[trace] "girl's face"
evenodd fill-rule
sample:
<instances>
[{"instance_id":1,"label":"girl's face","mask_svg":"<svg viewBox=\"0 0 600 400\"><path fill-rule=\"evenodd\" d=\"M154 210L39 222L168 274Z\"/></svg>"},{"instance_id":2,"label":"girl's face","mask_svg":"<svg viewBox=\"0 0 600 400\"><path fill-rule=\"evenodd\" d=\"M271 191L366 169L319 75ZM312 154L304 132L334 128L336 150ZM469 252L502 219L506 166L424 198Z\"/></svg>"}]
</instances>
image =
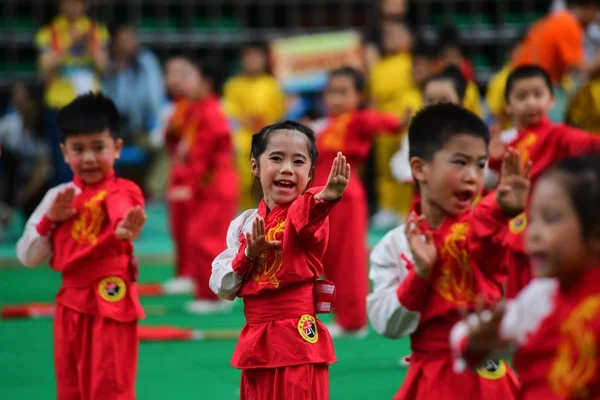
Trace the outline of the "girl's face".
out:
<instances>
[{"instance_id":1,"label":"girl's face","mask_svg":"<svg viewBox=\"0 0 600 400\"><path fill-rule=\"evenodd\" d=\"M252 173L259 178L263 193L263 197L268 208L272 209L274 205L290 203L305 191L312 177L312 163L309 150L309 142L306 136L300 132L289 130L280 130L270 134L265 151L259 156L258 160L252 158Z\"/></svg>"},{"instance_id":2,"label":"girl's face","mask_svg":"<svg viewBox=\"0 0 600 400\"><path fill-rule=\"evenodd\" d=\"M361 101L361 93L356 88L354 80L351 76L339 74L331 77L327 86L324 97L325 104L328 114L334 116L353 111L358 109Z\"/></svg>"},{"instance_id":3,"label":"girl's face","mask_svg":"<svg viewBox=\"0 0 600 400\"><path fill-rule=\"evenodd\" d=\"M424 93L424 101L427 106L434 104L445 103L452 103L460 105L461 101L451 81L449 80L433 80L428 82L425 88Z\"/></svg>"},{"instance_id":4,"label":"girl's face","mask_svg":"<svg viewBox=\"0 0 600 400\"><path fill-rule=\"evenodd\" d=\"M555 277L563 281L568 281L581 272L584 268L597 262L597 256L593 250L599 246L583 236L580 221L563 181L569 177L558 173L554 173L539 180L533 192L530 214L530 219L526 236L527 248L533 270L534 276L549 277Z\"/></svg>"}]
</instances>

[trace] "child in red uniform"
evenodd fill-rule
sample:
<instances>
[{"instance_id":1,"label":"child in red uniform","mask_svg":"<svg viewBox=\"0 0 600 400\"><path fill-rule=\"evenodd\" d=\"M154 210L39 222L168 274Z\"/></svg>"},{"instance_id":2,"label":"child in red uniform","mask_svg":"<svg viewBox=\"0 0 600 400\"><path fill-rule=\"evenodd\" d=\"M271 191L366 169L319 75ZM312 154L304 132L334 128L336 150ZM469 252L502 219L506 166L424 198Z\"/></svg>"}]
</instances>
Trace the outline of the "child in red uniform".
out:
<instances>
[{"instance_id":1,"label":"child in red uniform","mask_svg":"<svg viewBox=\"0 0 600 400\"><path fill-rule=\"evenodd\" d=\"M134 285L137 275L132 242L138 235L145 221L144 202L140 188L132 182L114 177L113 164L119 157L123 141L113 138L118 129L119 115L112 101L99 94L87 94L77 98L58 113L58 123L63 135L61 147L65 160L74 173L74 181L52 188L27 222L25 231L17 245L17 255L25 266L34 266L49 259L51 267L62 274L62 285L56 297L56 312L54 322L55 365L57 384L57 399L62 400L88 399L93 400L134 399L138 341L137 320L144 317Z\"/></svg>"},{"instance_id":2,"label":"child in red uniform","mask_svg":"<svg viewBox=\"0 0 600 400\"><path fill-rule=\"evenodd\" d=\"M248 400L272 399L277 400L328 399L328 365L336 361L329 332L315 317L316 310L320 309L321 301L315 297L315 283L324 271L320 261L328 242L328 215L341 197L350 179L350 167L340 152L335 158L325 187L308 188L312 179L317 153L314 133L303 125L287 121L265 127L252 137L252 173L260 182L264 196L257 209L247 210L231 223L227 237L227 249L214 260L210 284L215 293L223 298L231 300L237 296L243 299L246 322L233 356L232 366L242 369L241 399Z\"/></svg>"},{"instance_id":3,"label":"child in red uniform","mask_svg":"<svg viewBox=\"0 0 600 400\"><path fill-rule=\"evenodd\" d=\"M516 349L513 361L521 383L521 400L535 400L600 399L600 264L600 214L597 209L600 202L600 156L564 159L540 178L533 192L530 213L530 223L527 229L527 248L536 277L515 299L493 311L488 310L470 316L452 330L451 343L456 354L465 358L456 363L459 369L465 368L465 361L476 362L482 358Z\"/></svg>"},{"instance_id":4,"label":"child in red uniform","mask_svg":"<svg viewBox=\"0 0 600 400\"><path fill-rule=\"evenodd\" d=\"M236 214L239 194L239 182L235 164L233 145L228 121L215 94L218 85L217 78L218 72L206 65L202 66L191 63L185 78L184 93L190 104L186 114L183 130L184 140L181 144L176 163L173 167L180 180L180 185L171 189L172 195L180 200L188 201L186 239L186 255L193 266L192 270L196 288L195 300L185 305L188 312L199 314L227 311L231 306L231 302L221 300L211 290L209 286L212 260L223 250L229 224Z\"/></svg>"},{"instance_id":5,"label":"child in red uniform","mask_svg":"<svg viewBox=\"0 0 600 400\"><path fill-rule=\"evenodd\" d=\"M326 275L336 286L336 324L331 327L331 335L365 335L367 322L366 308L364 299L368 293L367 264L367 233L368 215L365 190L359 176L354 175L350 180L344 198L331 214L329 245L323 260ZM365 80L361 73L351 68L343 68L332 71L325 93L325 104L328 115L324 129L320 130L317 135L317 147L321 156L316 164L314 180L314 185L324 185L328 179L330 166L339 151L343 152L356 170L360 170L368 156L375 134L401 132L403 123L397 116L379 113L371 110L359 109L365 88Z\"/></svg>"},{"instance_id":6,"label":"child in red uniform","mask_svg":"<svg viewBox=\"0 0 600 400\"><path fill-rule=\"evenodd\" d=\"M503 185L499 191L487 196L472 208L472 202L482 189L489 134L486 126L478 117L460 106L448 103L426 107L414 117L409 128L411 171L420 188L421 199L415 210L420 216L413 215L407 224L390 231L372 251L370 276L374 283L374 290L367 299L369 318L377 333L393 339L410 335L412 353L407 376L395 399L514 399L518 388L515 377L504 361L483 366L476 372L469 372L455 376L452 370L452 357L447 339L451 328L460 318L459 310L473 307L477 296L482 296L489 305L502 297L502 283L507 275L498 262L504 250L500 238L507 231L509 215L515 215L524 207L529 183L523 176L517 154L511 151L503 168Z\"/></svg>"},{"instance_id":7,"label":"child in red uniform","mask_svg":"<svg viewBox=\"0 0 600 400\"><path fill-rule=\"evenodd\" d=\"M178 158L190 137L186 133L185 126L189 111L190 103L184 95L184 88L186 76L193 67L185 57L173 57L167 61L165 68L165 83L170 95L173 96L173 108L164 133L165 143L168 153L171 159L171 166L167 186L167 203L169 211L169 220L171 233L175 247L175 277L164 284L164 289L170 293L185 293L192 292L195 287L193 276L193 262L189 260L187 253L189 249L187 232L191 202L180 189L185 183L185 175L179 167Z\"/></svg>"},{"instance_id":8,"label":"child in red uniform","mask_svg":"<svg viewBox=\"0 0 600 400\"><path fill-rule=\"evenodd\" d=\"M515 129L504 132L491 142L489 169L499 171L499 160L502 156L506 147L512 147L520 151L523 163L531 161L532 165L530 175L533 184L543 171L558 160L568 157L600 150L600 137L562 124L553 124L546 115L554 103L550 76L538 66L521 66L512 71L508 77L505 95L507 113L513 117ZM509 278L507 284L507 297L512 298L531 280L531 271L523 244L523 233L527 223L527 215L523 214L511 221L509 233L506 239L507 245L515 251L507 252L506 263L509 267Z\"/></svg>"}]
</instances>

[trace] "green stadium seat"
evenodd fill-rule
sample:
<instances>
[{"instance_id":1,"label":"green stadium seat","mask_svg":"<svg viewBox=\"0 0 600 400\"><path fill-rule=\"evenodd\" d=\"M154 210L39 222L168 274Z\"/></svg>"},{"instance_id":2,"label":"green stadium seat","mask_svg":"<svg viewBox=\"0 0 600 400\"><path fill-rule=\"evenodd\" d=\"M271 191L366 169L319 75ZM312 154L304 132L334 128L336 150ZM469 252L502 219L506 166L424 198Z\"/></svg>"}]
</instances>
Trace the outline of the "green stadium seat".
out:
<instances>
[{"instance_id":1,"label":"green stadium seat","mask_svg":"<svg viewBox=\"0 0 600 400\"><path fill-rule=\"evenodd\" d=\"M198 33L211 32L218 31L235 32L239 32L242 28L243 23L239 19L233 18L221 17L223 18L198 18L193 20L192 25L192 31Z\"/></svg>"},{"instance_id":2,"label":"green stadium seat","mask_svg":"<svg viewBox=\"0 0 600 400\"><path fill-rule=\"evenodd\" d=\"M177 31L180 27L178 23L176 18L163 18L143 17L140 21L138 25L138 29L140 33L173 33Z\"/></svg>"},{"instance_id":3,"label":"green stadium seat","mask_svg":"<svg viewBox=\"0 0 600 400\"><path fill-rule=\"evenodd\" d=\"M4 18L0 19L0 31L12 31L18 33L27 33L31 34L37 31L40 25L36 20L29 17L15 17L11 18Z\"/></svg>"}]
</instances>

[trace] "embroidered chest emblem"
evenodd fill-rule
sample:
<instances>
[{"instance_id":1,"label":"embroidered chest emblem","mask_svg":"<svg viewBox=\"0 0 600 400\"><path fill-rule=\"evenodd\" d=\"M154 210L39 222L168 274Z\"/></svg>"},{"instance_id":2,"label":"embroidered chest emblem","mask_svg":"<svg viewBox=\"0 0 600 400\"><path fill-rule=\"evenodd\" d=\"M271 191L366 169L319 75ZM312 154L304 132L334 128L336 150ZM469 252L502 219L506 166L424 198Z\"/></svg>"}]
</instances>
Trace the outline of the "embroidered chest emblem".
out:
<instances>
[{"instance_id":1,"label":"embroidered chest emblem","mask_svg":"<svg viewBox=\"0 0 600 400\"><path fill-rule=\"evenodd\" d=\"M589 328L588 324L596 319L600 310L600 294L585 299L572 311L567 319L560 325L560 342L548 376L548 381L554 393L561 398L586 399L590 395L587 385L595 378L597 366L597 338L593 331Z\"/></svg>"},{"instance_id":2,"label":"embroidered chest emblem","mask_svg":"<svg viewBox=\"0 0 600 400\"><path fill-rule=\"evenodd\" d=\"M469 226L465 223L456 223L451 228L451 230L444 240L444 244L440 252L440 256L442 263L440 270L440 274L435 283L434 288L437 293L446 300L455 304L468 304L472 302L475 297L473 289L474 283L474 278L473 271L469 256L466 247L466 241L469 230Z\"/></svg>"},{"instance_id":3,"label":"embroidered chest emblem","mask_svg":"<svg viewBox=\"0 0 600 400\"><path fill-rule=\"evenodd\" d=\"M252 276L253 280L260 285L271 285L275 288L279 288L280 282L277 276L283 265L283 252L281 246L272 250L262 253L258 258L256 267ZM278 236L282 235L285 229L285 225L286 223L284 219L275 220L274 226L268 229L266 235L266 241L272 241L279 240Z\"/></svg>"},{"instance_id":4,"label":"embroidered chest emblem","mask_svg":"<svg viewBox=\"0 0 600 400\"><path fill-rule=\"evenodd\" d=\"M325 150L332 150L336 151L344 149L344 145L348 131L348 126L352 116L350 113L339 117L328 127L321 134L320 147Z\"/></svg>"},{"instance_id":5,"label":"embroidered chest emblem","mask_svg":"<svg viewBox=\"0 0 600 400\"><path fill-rule=\"evenodd\" d=\"M531 149L536 142L538 138L536 133L531 132L520 141L516 144L515 149L520 152L521 158L521 167L524 168L530 159L530 153Z\"/></svg>"},{"instance_id":6,"label":"embroidered chest emblem","mask_svg":"<svg viewBox=\"0 0 600 400\"><path fill-rule=\"evenodd\" d=\"M100 232L103 223L105 219L105 212L102 207L102 203L107 195L107 190L102 190L84 203L83 208L78 217L73 223L71 233L72 238L80 244L89 244L93 246L97 243L97 238Z\"/></svg>"}]
</instances>

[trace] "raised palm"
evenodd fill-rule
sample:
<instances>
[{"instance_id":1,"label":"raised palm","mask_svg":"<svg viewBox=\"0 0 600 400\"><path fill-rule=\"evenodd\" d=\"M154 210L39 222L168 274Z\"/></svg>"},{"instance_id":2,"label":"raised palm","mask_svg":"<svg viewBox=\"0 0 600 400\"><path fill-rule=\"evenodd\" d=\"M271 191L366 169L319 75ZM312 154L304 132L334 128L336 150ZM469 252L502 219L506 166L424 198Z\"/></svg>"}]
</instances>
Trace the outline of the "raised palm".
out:
<instances>
[{"instance_id":1,"label":"raised palm","mask_svg":"<svg viewBox=\"0 0 600 400\"><path fill-rule=\"evenodd\" d=\"M430 276L437 259L437 250L433 238L431 230L423 227L425 216L422 215L418 217L412 212L407 221L405 227L405 234L408 241L411 252L415 261L415 272L421 277L427 280Z\"/></svg>"},{"instance_id":2,"label":"raised palm","mask_svg":"<svg viewBox=\"0 0 600 400\"><path fill-rule=\"evenodd\" d=\"M347 186L349 181L351 171L350 166L346 161L346 157L340 152L338 152L336 157L333 162L331 170L326 184L323 190L316 195L314 199L318 200L333 201L341 197Z\"/></svg>"}]
</instances>

